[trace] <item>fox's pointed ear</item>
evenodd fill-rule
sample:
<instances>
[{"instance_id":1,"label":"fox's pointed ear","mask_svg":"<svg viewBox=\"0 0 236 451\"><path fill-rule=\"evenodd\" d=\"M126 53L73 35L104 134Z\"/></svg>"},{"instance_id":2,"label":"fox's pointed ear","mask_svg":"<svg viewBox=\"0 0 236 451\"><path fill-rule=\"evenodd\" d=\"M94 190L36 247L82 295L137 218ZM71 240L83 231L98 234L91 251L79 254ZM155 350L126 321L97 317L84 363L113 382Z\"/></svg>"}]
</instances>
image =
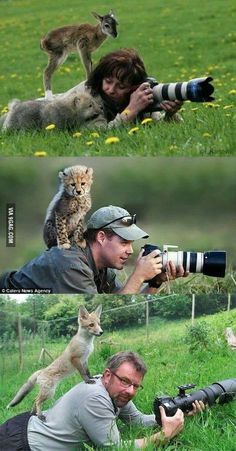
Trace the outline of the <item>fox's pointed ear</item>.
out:
<instances>
[{"instance_id":1,"label":"fox's pointed ear","mask_svg":"<svg viewBox=\"0 0 236 451\"><path fill-rule=\"evenodd\" d=\"M96 308L95 312L98 317L100 317L100 316L102 312L102 304L101 304Z\"/></svg>"},{"instance_id":2,"label":"fox's pointed ear","mask_svg":"<svg viewBox=\"0 0 236 451\"><path fill-rule=\"evenodd\" d=\"M81 305L79 309L79 317L82 319L86 319L88 317L89 313L86 308L82 305Z\"/></svg>"}]
</instances>

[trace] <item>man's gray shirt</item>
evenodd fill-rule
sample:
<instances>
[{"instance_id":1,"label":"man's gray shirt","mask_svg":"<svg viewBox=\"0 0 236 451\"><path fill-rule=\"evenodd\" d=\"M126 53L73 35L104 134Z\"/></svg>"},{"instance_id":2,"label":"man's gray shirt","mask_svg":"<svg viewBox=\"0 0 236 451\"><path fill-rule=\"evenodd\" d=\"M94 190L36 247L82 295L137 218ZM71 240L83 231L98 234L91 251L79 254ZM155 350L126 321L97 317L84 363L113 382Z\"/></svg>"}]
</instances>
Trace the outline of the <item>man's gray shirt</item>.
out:
<instances>
[{"instance_id":1,"label":"man's gray shirt","mask_svg":"<svg viewBox=\"0 0 236 451\"><path fill-rule=\"evenodd\" d=\"M5 276L2 288L7 289L15 288L34 289L50 289L52 293L86 293L90 294L101 293L112 293L117 291L122 287L117 279L115 271L109 268L98 271L93 258L90 247L87 245L85 249L78 247L73 247L69 249L61 249L55 246L45 251L39 256L32 260L17 271L12 271Z\"/></svg>"},{"instance_id":2,"label":"man's gray shirt","mask_svg":"<svg viewBox=\"0 0 236 451\"><path fill-rule=\"evenodd\" d=\"M100 378L93 384L87 384L83 382L74 387L57 401L52 408L43 413L46 415L46 422L41 421L36 415L31 417L28 424L28 441L32 451L77 451L83 449L83 442L101 448L107 447L112 449L112 445L120 445L120 434L116 424L117 417L127 424L138 423L147 426L152 426L156 425L155 419L154 415L145 415L140 412L131 401L125 406L121 408L116 408L111 399Z\"/></svg>"}]
</instances>

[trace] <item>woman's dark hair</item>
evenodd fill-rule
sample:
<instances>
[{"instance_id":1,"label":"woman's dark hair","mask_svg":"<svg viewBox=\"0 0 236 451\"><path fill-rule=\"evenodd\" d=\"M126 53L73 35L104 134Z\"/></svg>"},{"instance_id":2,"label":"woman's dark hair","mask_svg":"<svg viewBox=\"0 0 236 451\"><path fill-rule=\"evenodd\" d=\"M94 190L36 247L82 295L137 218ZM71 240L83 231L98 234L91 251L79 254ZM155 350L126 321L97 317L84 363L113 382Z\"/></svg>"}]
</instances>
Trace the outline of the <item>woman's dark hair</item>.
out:
<instances>
[{"instance_id":1,"label":"woman's dark hair","mask_svg":"<svg viewBox=\"0 0 236 451\"><path fill-rule=\"evenodd\" d=\"M104 78L113 76L117 78L121 83L129 84L131 86L139 85L144 81L147 76L146 70L144 64L142 60L138 54L135 49L120 49L110 53L101 58L99 62L90 75L86 83L86 86L91 89L92 95L101 94L102 92L102 82Z\"/></svg>"}]
</instances>

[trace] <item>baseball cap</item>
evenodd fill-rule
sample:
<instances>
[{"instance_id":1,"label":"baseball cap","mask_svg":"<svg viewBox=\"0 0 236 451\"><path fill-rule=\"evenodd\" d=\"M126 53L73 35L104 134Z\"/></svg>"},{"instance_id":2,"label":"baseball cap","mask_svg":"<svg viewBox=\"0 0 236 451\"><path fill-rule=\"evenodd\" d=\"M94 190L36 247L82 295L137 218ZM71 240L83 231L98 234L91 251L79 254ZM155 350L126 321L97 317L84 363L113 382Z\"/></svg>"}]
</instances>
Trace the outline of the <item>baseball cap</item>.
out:
<instances>
[{"instance_id":1,"label":"baseball cap","mask_svg":"<svg viewBox=\"0 0 236 451\"><path fill-rule=\"evenodd\" d=\"M91 215L87 222L87 229L95 229L108 228L114 231L118 235L124 239L131 241L149 237L149 235L144 231L136 225L136 215L132 215L126 210L120 207L109 205L110 206L100 208Z\"/></svg>"}]
</instances>

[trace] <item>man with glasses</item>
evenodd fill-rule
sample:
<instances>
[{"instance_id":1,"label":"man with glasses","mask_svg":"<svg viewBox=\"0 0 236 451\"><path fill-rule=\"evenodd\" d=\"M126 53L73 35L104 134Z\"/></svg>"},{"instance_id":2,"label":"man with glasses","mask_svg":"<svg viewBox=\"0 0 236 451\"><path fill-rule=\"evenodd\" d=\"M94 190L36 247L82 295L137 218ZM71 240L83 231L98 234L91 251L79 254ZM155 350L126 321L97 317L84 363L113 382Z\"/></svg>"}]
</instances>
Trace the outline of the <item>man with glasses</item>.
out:
<instances>
[{"instance_id":1,"label":"man with glasses","mask_svg":"<svg viewBox=\"0 0 236 451\"><path fill-rule=\"evenodd\" d=\"M162 272L162 265L158 250L154 250L150 254L143 256L143 249L139 254L131 274L123 286L118 279L115 270L122 270L127 261L133 252L132 242L141 239L148 238L148 234L136 225L136 215L132 215L126 210L120 207L110 205L99 209L93 213L87 222L87 229L84 235L87 243L85 248L73 246L69 249L62 249L55 246L45 252L28 263L19 270L8 272L0 278L0 288L5 290L14 289L47 289L54 293L81 293L85 294L108 293L131 294L139 293L154 294L163 282L187 275L181 266L176 268L172 261L168 263L166 272ZM155 276L155 283L143 284L148 280L152 280Z\"/></svg>"},{"instance_id":2,"label":"man with glasses","mask_svg":"<svg viewBox=\"0 0 236 451\"><path fill-rule=\"evenodd\" d=\"M162 430L153 434L146 438L141 438L128 442L122 441L116 422L118 418L123 422L129 425L140 425L150 427L157 427L154 414L145 415L136 408L132 400L138 390L143 388L142 384L143 378L147 370L145 364L138 354L128 351L121 351L109 358L102 376L94 377L94 384L88 384L81 382L60 398L51 408L44 412L45 421L41 420L36 416L25 413L11 419L0 427L0 441L4 451L16 451L20 450L29 451L43 451L47 450L64 451L85 449L82 444L102 449L113 449L117 446L132 449L144 449L150 444L158 445L167 442L182 430L184 423L183 412L179 408L173 417L167 417L163 407L160 407L160 411L162 423ZM192 415L203 410L205 405L201 402L195 401L193 409L188 415Z\"/></svg>"}]
</instances>

